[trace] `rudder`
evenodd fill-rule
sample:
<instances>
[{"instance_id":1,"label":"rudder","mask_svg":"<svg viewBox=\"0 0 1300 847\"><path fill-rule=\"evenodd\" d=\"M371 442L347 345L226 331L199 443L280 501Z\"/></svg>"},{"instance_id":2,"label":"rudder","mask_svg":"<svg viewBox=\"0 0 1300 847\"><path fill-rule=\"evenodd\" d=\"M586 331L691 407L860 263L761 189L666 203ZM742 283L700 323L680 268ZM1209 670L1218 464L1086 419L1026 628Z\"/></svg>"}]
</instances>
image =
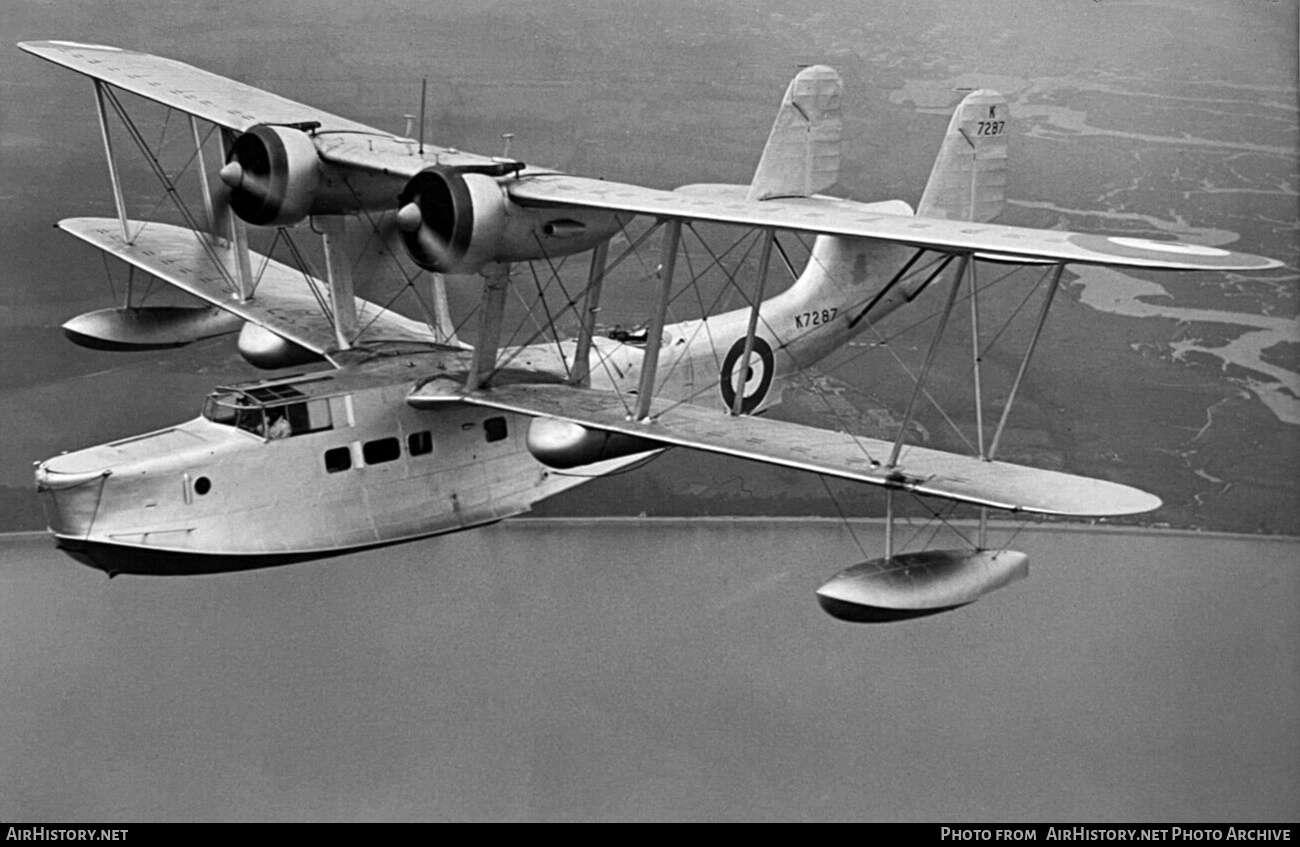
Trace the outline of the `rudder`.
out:
<instances>
[{"instance_id":1,"label":"rudder","mask_svg":"<svg viewBox=\"0 0 1300 847\"><path fill-rule=\"evenodd\" d=\"M981 89L968 94L960 103L952 117L917 210L917 216L983 222L996 218L1004 207L1007 166L1007 138L1010 121L1006 98L996 91Z\"/></svg>"}]
</instances>

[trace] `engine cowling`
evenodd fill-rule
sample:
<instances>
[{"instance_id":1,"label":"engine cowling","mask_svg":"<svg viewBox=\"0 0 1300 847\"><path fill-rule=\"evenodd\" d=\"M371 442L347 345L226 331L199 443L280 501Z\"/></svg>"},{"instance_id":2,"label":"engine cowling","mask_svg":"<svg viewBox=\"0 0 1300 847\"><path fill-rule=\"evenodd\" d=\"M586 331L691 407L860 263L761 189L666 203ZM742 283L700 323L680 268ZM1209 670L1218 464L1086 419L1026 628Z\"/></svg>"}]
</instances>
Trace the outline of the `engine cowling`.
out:
<instances>
[{"instance_id":1,"label":"engine cowling","mask_svg":"<svg viewBox=\"0 0 1300 847\"><path fill-rule=\"evenodd\" d=\"M258 124L237 138L220 173L221 180L230 190L229 203L232 210L247 223L262 226L290 226L321 210L316 208L322 180L321 164L315 145L309 136L298 128Z\"/></svg>"},{"instance_id":2,"label":"engine cowling","mask_svg":"<svg viewBox=\"0 0 1300 847\"><path fill-rule=\"evenodd\" d=\"M238 352L251 364L261 369L276 369L314 363L322 361L322 356L282 337L259 325L248 322L241 329L237 345Z\"/></svg>"},{"instance_id":3,"label":"engine cowling","mask_svg":"<svg viewBox=\"0 0 1300 847\"><path fill-rule=\"evenodd\" d=\"M474 272L491 260L496 246L503 240L508 226L506 206L508 202L497 182L490 176L435 167L424 170L412 177L399 196L398 226L408 253L421 268L445 273Z\"/></svg>"},{"instance_id":4,"label":"engine cowling","mask_svg":"<svg viewBox=\"0 0 1300 847\"><path fill-rule=\"evenodd\" d=\"M614 213L589 210L522 207L512 202L503 186L494 175L444 167L430 167L413 176L399 196L397 225L409 254L422 269L446 273L474 273L490 262L526 261L568 255L589 250L618 231L620 222Z\"/></svg>"},{"instance_id":5,"label":"engine cowling","mask_svg":"<svg viewBox=\"0 0 1300 847\"><path fill-rule=\"evenodd\" d=\"M664 448L662 443L623 434L587 428L571 422L539 416L530 423L526 442L528 450L541 463L557 469L568 469Z\"/></svg>"}]
</instances>

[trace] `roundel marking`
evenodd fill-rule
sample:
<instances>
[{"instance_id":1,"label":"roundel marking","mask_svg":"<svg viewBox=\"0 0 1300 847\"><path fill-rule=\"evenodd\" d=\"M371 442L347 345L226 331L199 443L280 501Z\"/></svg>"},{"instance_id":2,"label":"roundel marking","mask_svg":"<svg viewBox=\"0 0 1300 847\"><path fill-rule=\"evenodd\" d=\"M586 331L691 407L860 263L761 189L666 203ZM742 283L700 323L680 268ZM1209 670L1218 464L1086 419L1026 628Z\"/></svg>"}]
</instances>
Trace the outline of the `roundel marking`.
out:
<instances>
[{"instance_id":1,"label":"roundel marking","mask_svg":"<svg viewBox=\"0 0 1300 847\"><path fill-rule=\"evenodd\" d=\"M721 395L727 409L731 410L734 406L737 389L741 389L743 398L741 408L743 414L749 414L760 405L765 398L772 382L775 370L773 354L770 346L763 338L755 336L747 374L741 375L739 371L745 347L745 337L737 338L723 360L719 382Z\"/></svg>"}]
</instances>

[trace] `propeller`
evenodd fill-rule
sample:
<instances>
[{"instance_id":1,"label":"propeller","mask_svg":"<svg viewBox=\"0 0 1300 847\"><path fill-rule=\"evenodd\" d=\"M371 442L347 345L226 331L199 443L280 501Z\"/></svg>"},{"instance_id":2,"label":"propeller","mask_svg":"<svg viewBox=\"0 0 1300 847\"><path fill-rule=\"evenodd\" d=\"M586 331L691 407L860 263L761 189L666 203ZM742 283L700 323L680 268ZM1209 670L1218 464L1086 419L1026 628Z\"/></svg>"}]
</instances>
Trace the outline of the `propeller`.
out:
<instances>
[{"instance_id":1,"label":"propeller","mask_svg":"<svg viewBox=\"0 0 1300 847\"><path fill-rule=\"evenodd\" d=\"M395 218L396 227L412 259L426 270L445 270L454 266L458 259L452 245L442 233L454 227L455 210L445 180L440 176L426 171L415 175L407 184L399 196L399 207Z\"/></svg>"}]
</instances>

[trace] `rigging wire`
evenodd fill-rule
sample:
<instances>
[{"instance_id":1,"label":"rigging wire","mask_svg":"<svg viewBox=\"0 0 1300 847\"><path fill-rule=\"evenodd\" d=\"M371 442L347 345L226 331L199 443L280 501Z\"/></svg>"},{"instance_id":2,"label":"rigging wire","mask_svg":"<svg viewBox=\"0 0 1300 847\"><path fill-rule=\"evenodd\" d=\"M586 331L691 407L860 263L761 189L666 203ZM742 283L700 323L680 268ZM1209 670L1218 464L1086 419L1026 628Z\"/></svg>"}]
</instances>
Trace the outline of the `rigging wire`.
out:
<instances>
[{"instance_id":1,"label":"rigging wire","mask_svg":"<svg viewBox=\"0 0 1300 847\"><path fill-rule=\"evenodd\" d=\"M827 482L826 475L818 473L817 476L831 501L834 505L840 517L843 524L848 531L854 543L864 558L870 558L870 556L861 542L842 506Z\"/></svg>"}]
</instances>

